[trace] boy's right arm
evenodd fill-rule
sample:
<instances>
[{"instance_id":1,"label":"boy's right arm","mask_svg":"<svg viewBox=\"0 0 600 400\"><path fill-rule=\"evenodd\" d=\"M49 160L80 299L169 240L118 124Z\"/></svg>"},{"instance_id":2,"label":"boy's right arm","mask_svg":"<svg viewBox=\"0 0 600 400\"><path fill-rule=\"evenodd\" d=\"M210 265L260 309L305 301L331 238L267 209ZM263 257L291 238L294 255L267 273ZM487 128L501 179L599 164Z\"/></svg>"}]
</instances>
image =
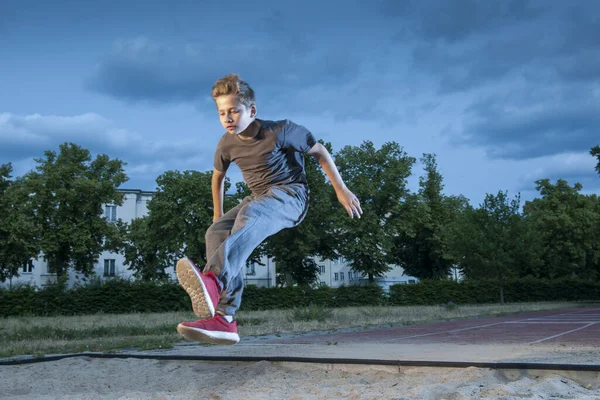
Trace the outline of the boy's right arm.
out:
<instances>
[{"instance_id":1,"label":"boy's right arm","mask_svg":"<svg viewBox=\"0 0 600 400\"><path fill-rule=\"evenodd\" d=\"M226 172L220 171L214 168L212 178L212 186L213 207L214 213L213 218L213 222L215 222L221 218L223 214L224 183L226 174Z\"/></svg>"}]
</instances>

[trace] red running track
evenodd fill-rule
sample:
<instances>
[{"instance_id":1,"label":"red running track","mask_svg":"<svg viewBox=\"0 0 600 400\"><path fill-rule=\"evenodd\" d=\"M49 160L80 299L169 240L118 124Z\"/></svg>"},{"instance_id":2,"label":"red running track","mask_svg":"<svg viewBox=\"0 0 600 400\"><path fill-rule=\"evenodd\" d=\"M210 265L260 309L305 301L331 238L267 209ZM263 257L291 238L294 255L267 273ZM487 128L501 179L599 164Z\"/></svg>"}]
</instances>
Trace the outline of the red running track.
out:
<instances>
[{"instance_id":1,"label":"red running track","mask_svg":"<svg viewBox=\"0 0 600 400\"><path fill-rule=\"evenodd\" d=\"M463 320L382 328L353 332L321 334L311 334L299 337L274 339L267 343L314 344L326 344L327 342L350 343L362 342L366 343L429 344L435 343L470 344L524 344L528 345L545 344L560 344L572 346L600 346L600 308L580 308L572 309L524 313L505 316L467 319Z\"/></svg>"}]
</instances>

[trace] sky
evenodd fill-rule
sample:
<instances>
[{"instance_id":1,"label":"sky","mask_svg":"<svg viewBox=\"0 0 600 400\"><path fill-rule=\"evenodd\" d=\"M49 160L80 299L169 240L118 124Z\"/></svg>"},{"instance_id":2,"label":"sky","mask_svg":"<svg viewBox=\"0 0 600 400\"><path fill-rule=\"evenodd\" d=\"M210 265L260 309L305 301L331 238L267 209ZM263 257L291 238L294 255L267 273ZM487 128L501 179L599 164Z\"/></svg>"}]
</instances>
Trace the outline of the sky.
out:
<instances>
[{"instance_id":1,"label":"sky","mask_svg":"<svg viewBox=\"0 0 600 400\"><path fill-rule=\"evenodd\" d=\"M211 171L215 147L223 132L210 91L217 78L236 72L256 91L258 118L274 120L289 119L310 129L316 137L332 144L333 152L371 140L377 147L394 140L411 156L418 160L424 153L435 153L446 195L464 195L476 207L486 195L506 190L511 198L519 193L523 202L537 197L536 179L566 179L571 185L580 181L584 193L600 193L600 181L590 149L600 142L600 2L595 1L371 0L279 2L262 0L221 2L204 0L156 1L0 0L0 164L11 162L17 177L36 167L36 159L65 142L73 142L97 154L122 159L129 179L122 188L156 191L156 178L167 170ZM408 186L416 192L423 167L416 162ZM228 173L234 183L242 178L235 166Z\"/></svg>"}]
</instances>

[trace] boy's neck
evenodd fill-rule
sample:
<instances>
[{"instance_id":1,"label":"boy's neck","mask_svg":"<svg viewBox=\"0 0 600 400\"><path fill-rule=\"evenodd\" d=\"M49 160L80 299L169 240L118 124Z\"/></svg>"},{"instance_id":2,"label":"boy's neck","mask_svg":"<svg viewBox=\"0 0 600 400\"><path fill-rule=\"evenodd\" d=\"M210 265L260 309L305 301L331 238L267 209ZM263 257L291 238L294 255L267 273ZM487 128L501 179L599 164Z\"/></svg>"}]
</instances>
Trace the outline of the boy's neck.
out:
<instances>
[{"instance_id":1,"label":"boy's neck","mask_svg":"<svg viewBox=\"0 0 600 400\"><path fill-rule=\"evenodd\" d=\"M260 130L261 124L259 120L255 119L246 129L238 134L238 137L243 140L249 140L255 138Z\"/></svg>"}]
</instances>

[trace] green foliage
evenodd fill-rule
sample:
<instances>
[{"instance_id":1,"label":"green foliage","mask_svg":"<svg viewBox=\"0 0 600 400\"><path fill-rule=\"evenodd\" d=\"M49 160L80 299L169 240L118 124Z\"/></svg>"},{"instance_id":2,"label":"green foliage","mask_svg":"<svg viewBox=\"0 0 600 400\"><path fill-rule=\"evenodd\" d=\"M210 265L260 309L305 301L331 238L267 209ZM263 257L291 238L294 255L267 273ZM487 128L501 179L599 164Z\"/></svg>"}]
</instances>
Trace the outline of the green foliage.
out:
<instances>
[{"instance_id":1,"label":"green foliage","mask_svg":"<svg viewBox=\"0 0 600 400\"><path fill-rule=\"evenodd\" d=\"M344 286L337 288L332 288L325 286L314 288L294 286L271 288L264 288L253 286L248 286L244 292L244 297L241 308L243 310L293 309L299 307L306 307L312 304L325 307L336 307L380 305L384 300L382 287L373 284L365 286Z\"/></svg>"},{"instance_id":2,"label":"green foliage","mask_svg":"<svg viewBox=\"0 0 600 400\"><path fill-rule=\"evenodd\" d=\"M493 279L485 279L481 280L468 280L461 282L436 280L427 280L416 284L406 285L397 284L390 287L390 304L401 306L406 305L428 305L447 304L451 302L455 304L474 304L497 303L499 299L497 288L497 281ZM596 301L600 299L600 282L570 278L565 278L551 281L531 278L523 279L517 279L511 278L504 281L504 296L506 302L571 301Z\"/></svg>"},{"instance_id":3,"label":"green foliage","mask_svg":"<svg viewBox=\"0 0 600 400\"><path fill-rule=\"evenodd\" d=\"M382 288L376 285L360 286L345 286L338 288L320 287L315 289L294 286L271 288L262 288L251 285L246 288L241 310L290 310L293 320L321 320L330 316L326 309L341 307L395 305L444 305L449 309L461 304L498 303L497 282L492 279L459 281L427 280L416 284L391 286L389 297L384 294ZM26 284L8 289L0 288L0 317L27 316L85 315L100 313L112 313L117 314L141 312L152 312L191 311L190 298L176 282L168 281L145 282L140 280L133 281L113 279L108 281L94 280L84 286L68 288L63 284L50 285L39 289ZM552 280L526 279L507 279L503 285L506 302L571 301L600 301L600 282L575 278ZM242 320L247 326L258 321Z\"/></svg>"},{"instance_id":4,"label":"green foliage","mask_svg":"<svg viewBox=\"0 0 600 400\"><path fill-rule=\"evenodd\" d=\"M115 232L110 223L103 216L103 205L108 204L121 205L123 195L116 189L128 179L123 170L124 163L118 159L112 160L107 156L102 154L92 160L89 151L71 143L60 144L60 152L46 151L45 158L39 158L35 160L38 164L35 171L31 171L24 176L23 182L24 188L30 196L30 206L41 241L40 248L52 269L60 276L64 276L69 268L86 275L93 273L93 266L100 254L105 248L104 239Z\"/></svg>"},{"instance_id":5,"label":"green foliage","mask_svg":"<svg viewBox=\"0 0 600 400\"><path fill-rule=\"evenodd\" d=\"M586 282L600 279L600 200L597 195L583 195L579 182L572 186L560 178L555 184L544 178L536 181L540 197L526 203L520 212L520 198L509 199L506 193L488 194L478 208L471 207L464 197L443 195L443 179L433 154L423 154L424 175L420 177L418 193L410 194L405 185L415 161L395 142L387 143L378 149L368 140L361 145L344 147L334 158L346 185L360 198L364 214L361 219L350 219L338 204L332 187L313 158L306 156L306 167L311 193L308 214L302 224L274 235L253 252L248 262L257 262L263 254L272 257L277 265L278 281L290 287L273 289L246 288L242 308L260 309L305 307L311 304L327 306L379 304L386 299L373 288L310 288L319 272L313 257L330 258L344 256L354 271L366 273L371 280L386 273L392 264L403 265L406 274L425 279L446 279L451 268L458 267L467 279L464 285L472 299L552 298L549 287L569 292L578 287L583 296L595 292ZM65 272L70 268L88 275L102 250L122 252L134 275L144 281L164 281L166 269L183 255L191 256L201 267L206 261L204 234L212 222L211 172L168 171L157 178L158 190L149 204L149 215L126 224L121 221L109 223L102 217L104 204L121 204L122 196L116 188L128 179L123 172L123 162L101 155L92 160L89 151L65 142L57 153L47 150L34 171L11 181L12 164L0 165L0 282L16 277L22 265L42 253L59 276L59 284L31 293L23 287L23 304L11 303L16 312L67 313L76 310L78 288L66 290ZM86 307L120 311L116 301L128 291L115 282L116 299L103 298L106 289L84 289L99 294ZM224 210L229 209L250 192L245 184L238 182L235 195L225 197ZM589 150L599 160L596 170L600 174L600 145ZM453 303L467 294L451 291ZM14 294L2 291L2 300L7 300ZM564 280L573 277L587 280Z\"/></svg>"},{"instance_id":6,"label":"green foliage","mask_svg":"<svg viewBox=\"0 0 600 400\"><path fill-rule=\"evenodd\" d=\"M524 209L525 216L541 240L540 258L542 263L537 271L536 277L553 279L561 277L578 276L584 278L600 279L600 201L597 195L584 195L579 192L583 188L578 182L571 187L565 180L559 179L554 185L547 179L537 181L537 188L541 196L525 204Z\"/></svg>"},{"instance_id":7,"label":"green foliage","mask_svg":"<svg viewBox=\"0 0 600 400\"><path fill-rule=\"evenodd\" d=\"M164 252L159 251L159 244L156 238L158 232L151 232L149 228L150 216L145 216L133 220L127 226L123 227L123 236L125 239L123 247L123 253L128 269L132 270L135 277L145 281L157 280L164 279L167 275L165 271L165 266L171 265L172 260L164 256Z\"/></svg>"},{"instance_id":8,"label":"green foliage","mask_svg":"<svg viewBox=\"0 0 600 400\"><path fill-rule=\"evenodd\" d=\"M590 150L590 154L595 157L597 158L598 162L595 168L596 171L599 175L600 173L600 145L597 145Z\"/></svg>"},{"instance_id":9,"label":"green foliage","mask_svg":"<svg viewBox=\"0 0 600 400\"><path fill-rule=\"evenodd\" d=\"M460 219L448 230L452 231L450 244L464 276L470 279L496 279L499 291L500 302L503 303L503 280L518 274L516 266L529 269L534 267L538 259L536 251L536 236L529 230L520 212L520 195L510 200L505 192L500 191L495 195L487 194L482 205L478 209L467 208Z\"/></svg>"},{"instance_id":10,"label":"green foliage","mask_svg":"<svg viewBox=\"0 0 600 400\"><path fill-rule=\"evenodd\" d=\"M40 237L31 211L29 194L24 188L22 180L11 181L12 163L0 165L0 283L18 276L20 268L26 265L40 253Z\"/></svg>"},{"instance_id":11,"label":"green foliage","mask_svg":"<svg viewBox=\"0 0 600 400\"><path fill-rule=\"evenodd\" d=\"M415 159L407 155L400 145L394 142L385 143L380 149L376 149L372 142L366 141L359 147L346 146L336 155L335 160L341 175L348 187L359 198L364 215L359 219L350 219L343 209L336 210L336 237L339 241L339 252L348 262L353 270L367 274L371 282L377 277L382 276L391 269L388 263L396 235L399 229L397 222L401 211L401 205L408 193L406 186L410 171Z\"/></svg>"},{"instance_id":12,"label":"green foliage","mask_svg":"<svg viewBox=\"0 0 600 400\"><path fill-rule=\"evenodd\" d=\"M437 168L435 156L431 154L424 154L421 159L426 173L424 177L420 177L420 188L418 193L409 195L394 218L394 222L399 226L390 260L396 264L403 265L406 275L413 276L422 279L446 279L455 263L455 255L449 242L453 237L446 229L457 220L469 202L463 196L443 196L443 178Z\"/></svg>"},{"instance_id":13,"label":"green foliage","mask_svg":"<svg viewBox=\"0 0 600 400\"><path fill-rule=\"evenodd\" d=\"M145 282L140 280L132 281L117 279L112 279L107 281L93 280L88 285L69 288L62 284L49 285L39 289L28 285L22 285L8 290L0 288L0 316L39 315L43 316L64 315L82 315L100 313L161 312L172 311L187 311L191 309L191 304L189 298L183 289L175 282Z\"/></svg>"},{"instance_id":14,"label":"green foliage","mask_svg":"<svg viewBox=\"0 0 600 400\"><path fill-rule=\"evenodd\" d=\"M42 288L37 288L27 285L22 285L9 289L0 288L0 317L32 315L48 316L59 315L81 315L101 313L163 312L172 311L191 311L191 303L189 297L177 282L167 280L150 282L135 280L114 279L103 281L96 279L89 282L85 285L69 288L62 284L49 285ZM242 310L296 309L300 307L327 307L370 306L383 304L383 291L379 286L373 285L361 287L351 286L337 288L321 287L314 289L307 287L289 287L261 288L251 285L245 288Z\"/></svg>"}]
</instances>

